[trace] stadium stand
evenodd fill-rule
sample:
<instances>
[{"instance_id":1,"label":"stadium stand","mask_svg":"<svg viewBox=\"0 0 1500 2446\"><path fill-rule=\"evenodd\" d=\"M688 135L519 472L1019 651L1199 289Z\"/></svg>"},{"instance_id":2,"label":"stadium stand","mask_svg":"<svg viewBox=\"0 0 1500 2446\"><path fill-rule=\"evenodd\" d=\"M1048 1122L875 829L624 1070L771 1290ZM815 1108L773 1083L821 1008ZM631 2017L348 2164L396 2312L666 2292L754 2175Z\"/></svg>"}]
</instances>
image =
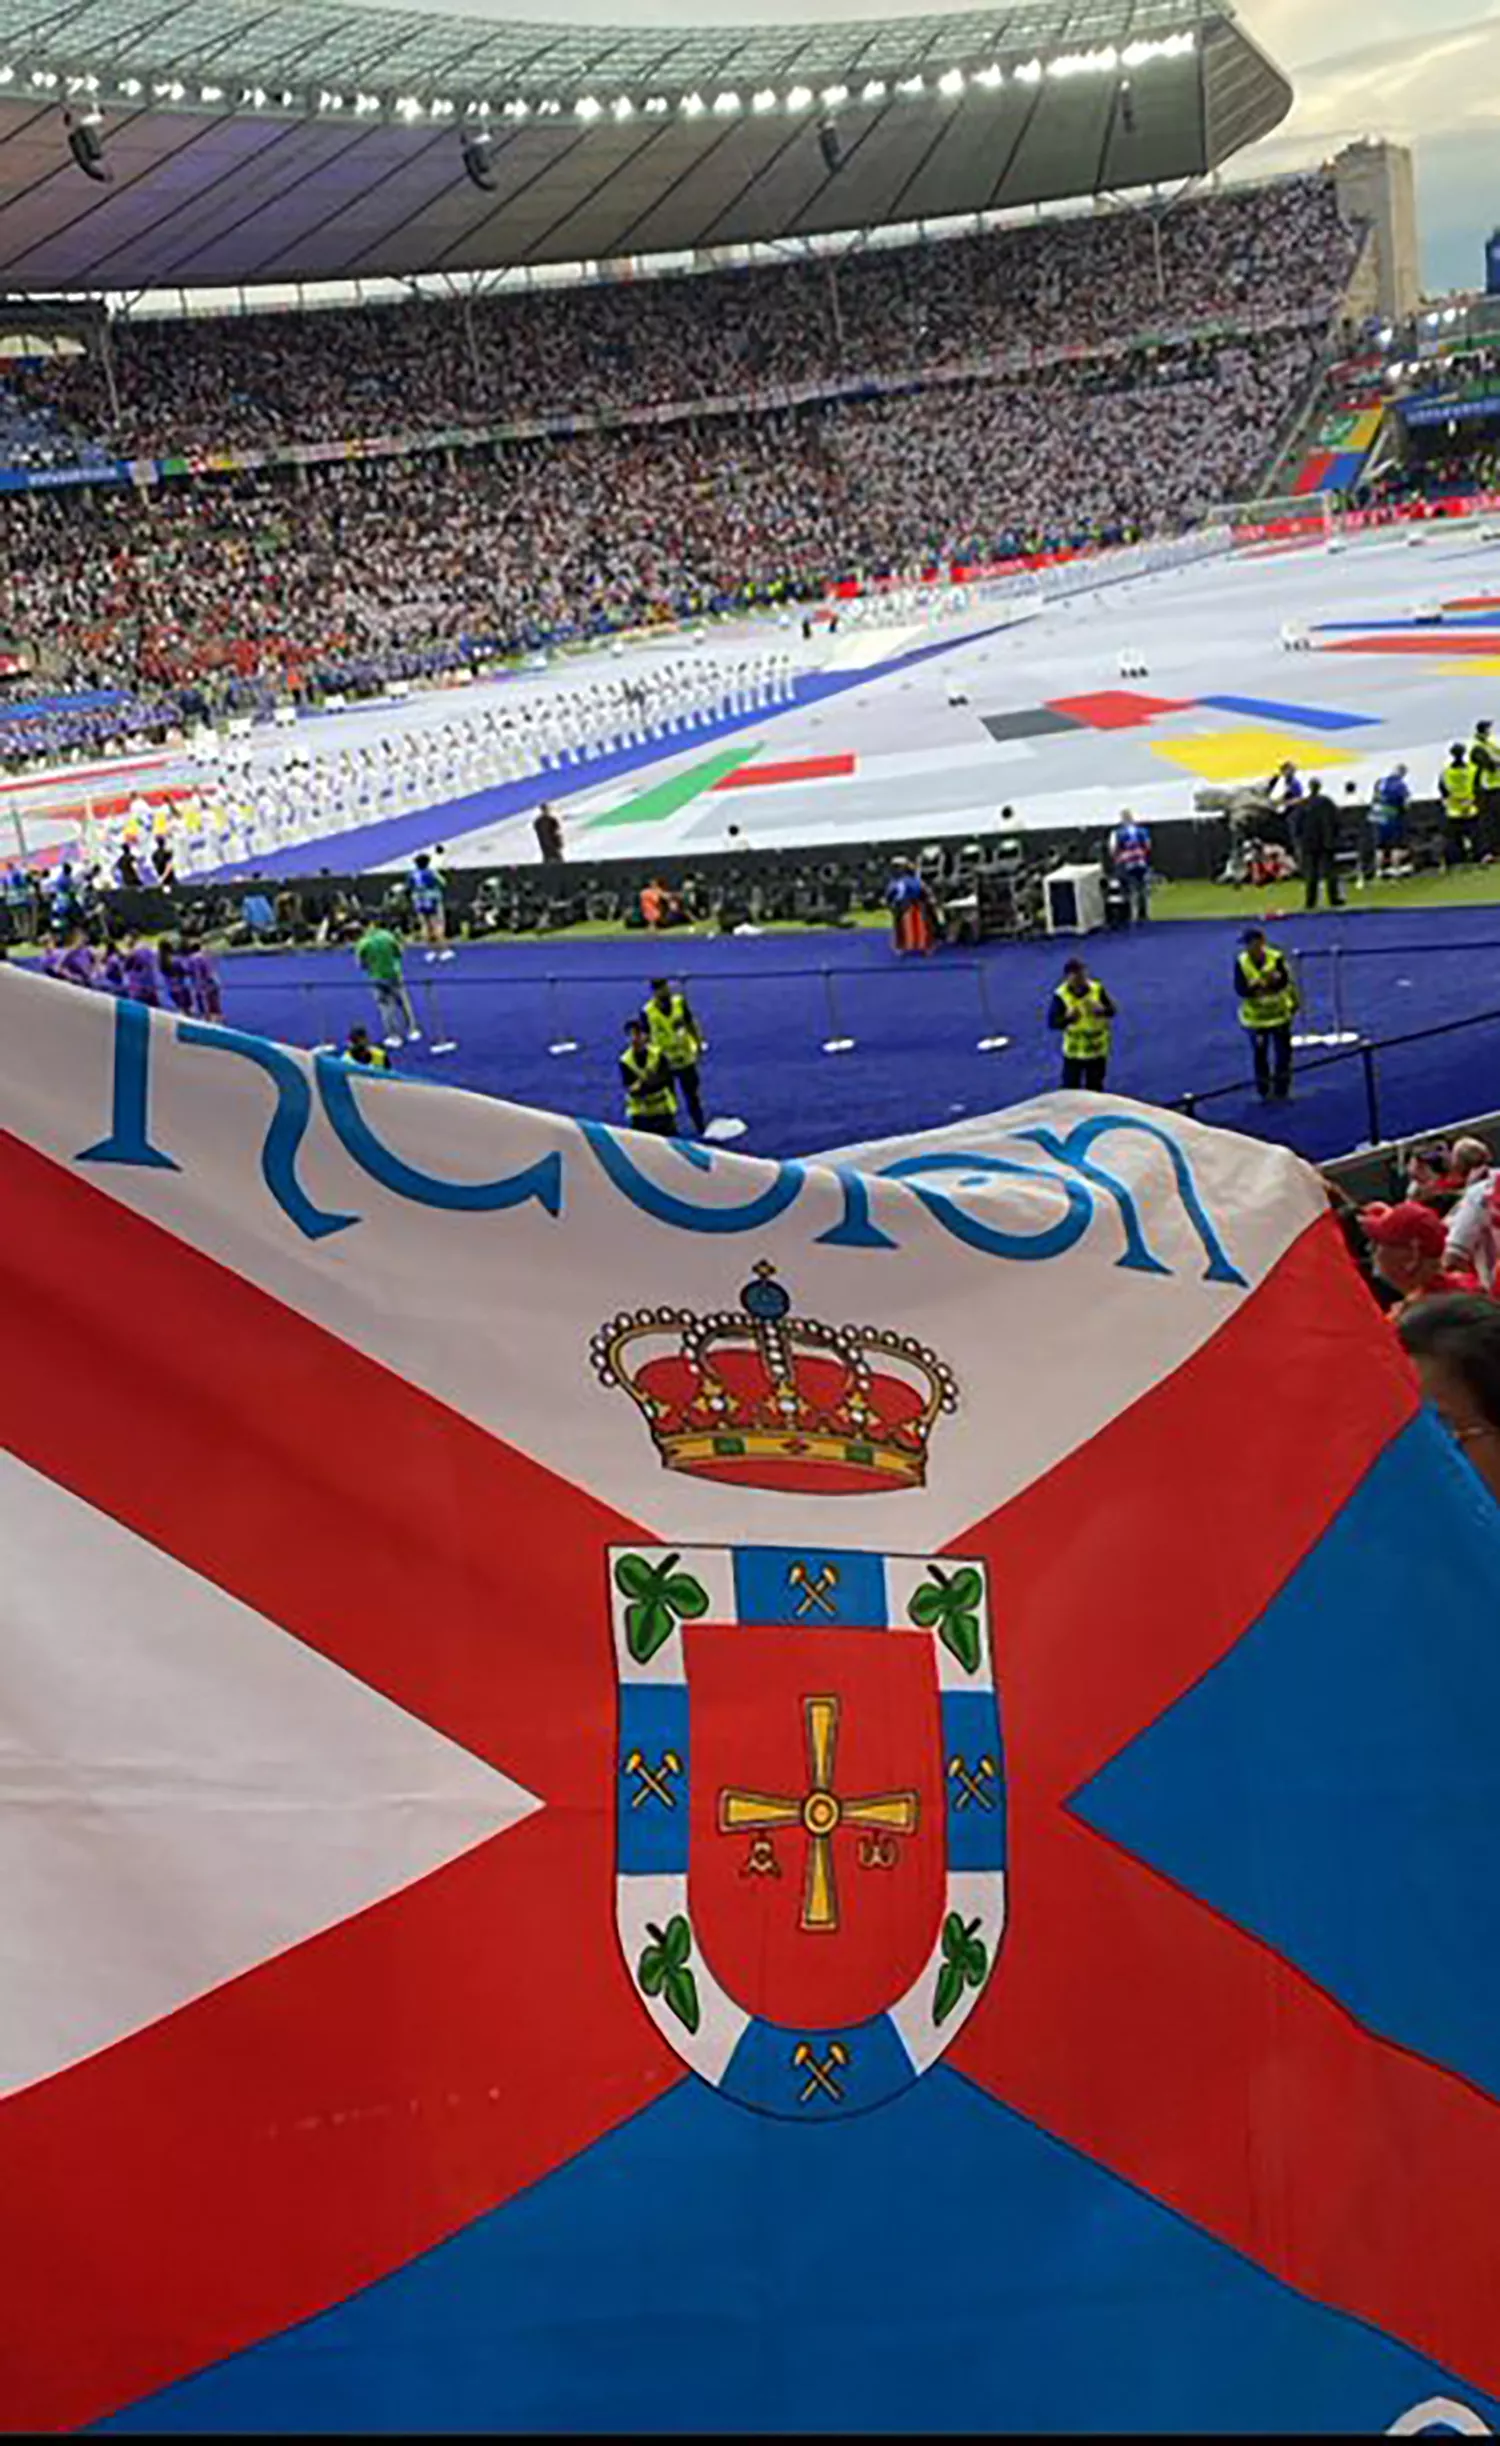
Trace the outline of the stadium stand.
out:
<instances>
[{"instance_id":1,"label":"stadium stand","mask_svg":"<svg viewBox=\"0 0 1500 2446\"><path fill-rule=\"evenodd\" d=\"M1317 325L1339 310L1359 239L1341 220L1332 179L1316 174L1186 201L1160 221L1127 210L852 256L831 277L827 261L547 292L347 310L118 323L112 340L117 416L99 355L47 360L20 379L20 398L130 455L282 446L360 436L435 433L545 415L627 411L876 377L915 378L1021 352L1074 354L1146 333Z\"/></svg>"},{"instance_id":2,"label":"stadium stand","mask_svg":"<svg viewBox=\"0 0 1500 2446\"><path fill-rule=\"evenodd\" d=\"M101 488L23 498L0 518L0 579L14 627L47 638L55 676L81 686L177 688L207 674L284 680L352 659L385 676L411 670L409 654L468 637L499 651L780 594L810 596L847 574L1044 548L1050 541L1107 541L1175 521L1213 498L1251 490L1287 390L1304 378L1317 346L1310 334L1279 333L1060 366L1023 384L953 384L893 397L636 433L590 434L481 453L163 485L148 496Z\"/></svg>"},{"instance_id":3,"label":"stadium stand","mask_svg":"<svg viewBox=\"0 0 1500 2446\"><path fill-rule=\"evenodd\" d=\"M15 366L0 417L0 456L23 473L0 501L0 588L8 646L55 691L111 692L116 701L0 719L0 762L11 772L124 747L226 703L266 712L282 692L369 690L568 638L758 602L814 598L847 577L1119 539L1189 523L1211 502L1254 491L1286 413L1325 355L1363 237L1342 220L1332 177L1315 174L1188 200L1160 219L1120 210L823 262L498 297L270 316L115 323L110 346ZM306 465L303 456L383 434L391 449L376 459ZM83 481L28 483L23 470L72 456Z\"/></svg>"}]
</instances>

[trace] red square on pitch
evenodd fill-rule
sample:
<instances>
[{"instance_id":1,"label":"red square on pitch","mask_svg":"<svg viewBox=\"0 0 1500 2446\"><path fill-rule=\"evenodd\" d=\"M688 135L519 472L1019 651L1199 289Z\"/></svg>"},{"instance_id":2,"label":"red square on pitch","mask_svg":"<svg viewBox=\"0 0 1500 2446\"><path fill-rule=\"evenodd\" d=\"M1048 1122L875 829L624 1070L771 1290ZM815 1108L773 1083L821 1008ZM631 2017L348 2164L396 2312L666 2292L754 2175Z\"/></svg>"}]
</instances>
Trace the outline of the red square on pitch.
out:
<instances>
[{"instance_id":1,"label":"red square on pitch","mask_svg":"<svg viewBox=\"0 0 1500 2446\"><path fill-rule=\"evenodd\" d=\"M1102 730L1117 730L1146 725L1159 716L1192 709L1193 700L1167 700L1126 690L1105 690L1099 692L1048 700L1049 710L1064 714L1080 724Z\"/></svg>"}]
</instances>

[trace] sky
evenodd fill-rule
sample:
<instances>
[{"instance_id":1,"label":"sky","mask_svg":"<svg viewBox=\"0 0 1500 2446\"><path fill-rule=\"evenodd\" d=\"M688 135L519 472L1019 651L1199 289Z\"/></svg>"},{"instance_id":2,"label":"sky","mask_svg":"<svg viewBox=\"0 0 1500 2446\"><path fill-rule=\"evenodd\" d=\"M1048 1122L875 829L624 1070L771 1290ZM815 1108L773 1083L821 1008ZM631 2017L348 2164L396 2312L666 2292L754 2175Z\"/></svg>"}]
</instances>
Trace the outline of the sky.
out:
<instances>
[{"instance_id":1,"label":"sky","mask_svg":"<svg viewBox=\"0 0 1500 2446\"><path fill-rule=\"evenodd\" d=\"M1275 170L1316 162L1359 135L1388 136L1413 145L1426 286L1430 292L1484 286L1484 238L1500 224L1500 9L1489 0L1245 0L1235 13L1291 79L1298 98L1278 134L1241 157L1235 168Z\"/></svg>"}]
</instances>

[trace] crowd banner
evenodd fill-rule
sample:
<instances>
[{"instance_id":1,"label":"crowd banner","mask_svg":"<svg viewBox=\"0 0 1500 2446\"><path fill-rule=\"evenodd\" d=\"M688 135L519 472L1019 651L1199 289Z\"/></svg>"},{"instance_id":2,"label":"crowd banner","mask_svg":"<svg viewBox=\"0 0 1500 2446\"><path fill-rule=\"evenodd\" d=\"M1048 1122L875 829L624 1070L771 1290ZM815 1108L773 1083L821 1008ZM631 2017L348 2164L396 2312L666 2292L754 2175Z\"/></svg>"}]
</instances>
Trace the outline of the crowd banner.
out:
<instances>
[{"instance_id":1,"label":"crowd banner","mask_svg":"<svg viewBox=\"0 0 1500 2446\"><path fill-rule=\"evenodd\" d=\"M1418 427L1485 421L1500 418L1500 390L1489 388L1479 394L1446 399L1402 401L1398 403L1398 412L1407 426Z\"/></svg>"},{"instance_id":2,"label":"crowd banner","mask_svg":"<svg viewBox=\"0 0 1500 2446\"><path fill-rule=\"evenodd\" d=\"M1433 1419L1307 1168L1283 1150L1108 1096L1052 1096L949 1129L801 1161L736 1156L417 1084L0 968L1 1549L0 2242L7 2279L0 2425L231 2432L566 2430L1375 2433L1500 2420L1500 1959L1492 1891L1500 1808L1497 1510Z\"/></svg>"}]
</instances>

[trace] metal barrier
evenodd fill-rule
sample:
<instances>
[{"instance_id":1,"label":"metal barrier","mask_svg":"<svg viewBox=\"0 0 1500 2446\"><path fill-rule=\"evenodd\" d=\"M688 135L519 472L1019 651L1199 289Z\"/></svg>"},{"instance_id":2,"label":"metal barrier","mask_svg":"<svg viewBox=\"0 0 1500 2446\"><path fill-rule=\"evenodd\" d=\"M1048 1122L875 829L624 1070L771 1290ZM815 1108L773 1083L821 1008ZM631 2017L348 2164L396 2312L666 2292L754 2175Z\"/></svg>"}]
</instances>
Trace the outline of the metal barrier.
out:
<instances>
[{"instance_id":1,"label":"metal barrier","mask_svg":"<svg viewBox=\"0 0 1500 2446\"><path fill-rule=\"evenodd\" d=\"M1387 1139L1380 1060L1406 1047L1458 1036L1487 1027L1500 1029L1500 1009L1491 1009L1379 1039L1358 1039L1345 1049L1325 1052L1321 1057L1298 1065L1299 1079L1350 1063L1358 1063L1368 1132L1359 1152L1375 1149ZM1205 1107L1227 1100L1244 1102L1248 1082L1243 1077L1208 1090L1186 1092L1176 1100L1175 1108L1193 1117L1205 1118Z\"/></svg>"},{"instance_id":2,"label":"metal barrier","mask_svg":"<svg viewBox=\"0 0 1500 2446\"><path fill-rule=\"evenodd\" d=\"M1292 1035L1293 1048L1336 1048L1358 1044L1359 1030L1347 1024L1344 1000L1344 946L1291 949L1289 960L1298 989L1302 1024Z\"/></svg>"},{"instance_id":3,"label":"metal barrier","mask_svg":"<svg viewBox=\"0 0 1500 2446\"><path fill-rule=\"evenodd\" d=\"M518 998L514 1043L521 1056L541 1050L556 1061L614 1053L632 985L614 969L562 975L468 974L445 967L437 974L409 960L405 985L417 1013L423 1057L461 1054L473 996L482 995L490 1010L501 995ZM352 969L331 977L279 977L251 959L224 963L223 988L229 1018L253 1000L261 1019L272 1004L275 1030L315 1051L336 1049L356 1021L377 1037L384 1033L371 985ZM764 989L812 987L804 1003L790 1005L789 1023L806 1027L806 1049L831 1058L858 1053L862 1035L849 998L863 988L889 986L891 971L839 968L824 964L780 969L755 981ZM935 1032L957 1046L991 1055L1008 1049L1013 1039L1001 1029L992 999L989 962L946 957L928 964L913 957L901 963L903 977L920 995L928 983L946 998ZM729 980L724 970L681 967L670 973L690 998L701 985L708 997L722 996L727 983L742 994L747 980ZM591 993L610 991L609 1018L603 1025L589 1010Z\"/></svg>"}]
</instances>

